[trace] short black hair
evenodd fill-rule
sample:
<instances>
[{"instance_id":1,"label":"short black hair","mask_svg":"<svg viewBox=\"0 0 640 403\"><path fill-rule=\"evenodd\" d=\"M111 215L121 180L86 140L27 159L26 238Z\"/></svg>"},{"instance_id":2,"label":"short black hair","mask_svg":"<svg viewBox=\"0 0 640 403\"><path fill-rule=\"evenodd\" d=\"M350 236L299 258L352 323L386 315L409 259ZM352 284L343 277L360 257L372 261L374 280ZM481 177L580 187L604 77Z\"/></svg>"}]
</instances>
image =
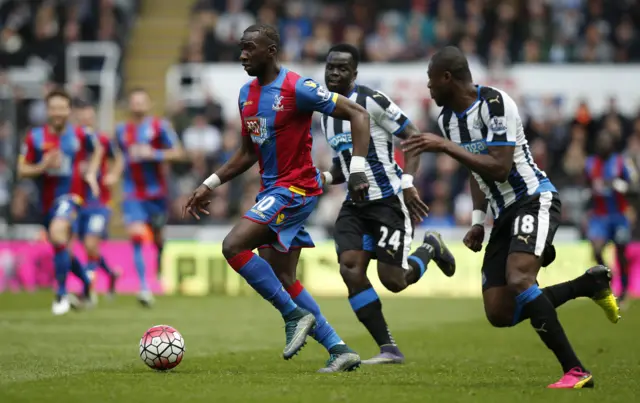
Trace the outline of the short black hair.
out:
<instances>
[{"instance_id":1,"label":"short black hair","mask_svg":"<svg viewBox=\"0 0 640 403\"><path fill-rule=\"evenodd\" d=\"M357 69L360 59L360 54L357 48L351 44L345 43L341 43L331 47L327 55L332 52L339 52L348 53L352 56L353 62L353 67Z\"/></svg>"},{"instance_id":2,"label":"short black hair","mask_svg":"<svg viewBox=\"0 0 640 403\"><path fill-rule=\"evenodd\" d=\"M280 36L278 30L274 27L268 24L258 23L259 24L254 24L245 29L244 32L259 32L263 36L270 40L274 44L275 44L278 50L280 49Z\"/></svg>"},{"instance_id":3,"label":"short black hair","mask_svg":"<svg viewBox=\"0 0 640 403\"><path fill-rule=\"evenodd\" d=\"M60 97L66 99L68 102L71 107L72 99L69 93L65 90L61 88L55 88L47 94L45 98L45 102L48 104L50 100L56 97Z\"/></svg>"},{"instance_id":4,"label":"short black hair","mask_svg":"<svg viewBox=\"0 0 640 403\"><path fill-rule=\"evenodd\" d=\"M460 49L454 46L446 46L434 54L431 60L432 67L437 70L450 72L452 77L456 80L466 82L472 82L472 76L467 59Z\"/></svg>"}]
</instances>

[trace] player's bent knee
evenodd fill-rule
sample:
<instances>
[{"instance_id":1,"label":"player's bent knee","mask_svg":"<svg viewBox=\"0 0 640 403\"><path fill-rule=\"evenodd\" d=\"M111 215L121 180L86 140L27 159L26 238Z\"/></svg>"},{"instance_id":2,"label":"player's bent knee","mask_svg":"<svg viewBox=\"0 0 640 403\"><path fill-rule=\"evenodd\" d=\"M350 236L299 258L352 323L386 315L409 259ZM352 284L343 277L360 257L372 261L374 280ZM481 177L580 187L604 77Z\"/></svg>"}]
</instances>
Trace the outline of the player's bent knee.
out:
<instances>
[{"instance_id":1,"label":"player's bent knee","mask_svg":"<svg viewBox=\"0 0 640 403\"><path fill-rule=\"evenodd\" d=\"M495 327L510 327L513 323L513 316L515 308L515 298L516 294L509 286L501 286L489 288L483 291L483 303L486 317L490 324Z\"/></svg>"},{"instance_id":2,"label":"player's bent knee","mask_svg":"<svg viewBox=\"0 0 640 403\"><path fill-rule=\"evenodd\" d=\"M530 273L525 270L517 269L519 270L508 271L507 276L507 285L514 291L516 295L526 290L536 283L536 275Z\"/></svg>"},{"instance_id":3,"label":"player's bent knee","mask_svg":"<svg viewBox=\"0 0 640 403\"><path fill-rule=\"evenodd\" d=\"M222 252L224 256L227 260L232 258L244 250L243 249L241 243L237 241L234 237L228 235L223 241L222 246Z\"/></svg>"},{"instance_id":4,"label":"player's bent knee","mask_svg":"<svg viewBox=\"0 0 640 403\"><path fill-rule=\"evenodd\" d=\"M407 282L404 276L404 271L402 268L393 266L385 265L385 267L379 267L378 274L379 274L379 278L384 287L393 293L397 293L403 291L407 286ZM382 266L382 262L378 265Z\"/></svg>"},{"instance_id":5,"label":"player's bent knee","mask_svg":"<svg viewBox=\"0 0 640 403\"><path fill-rule=\"evenodd\" d=\"M61 220L54 220L51 224L49 228L49 236L51 243L55 246L64 246L69 242L70 238L70 225L67 221Z\"/></svg>"},{"instance_id":6,"label":"player's bent knee","mask_svg":"<svg viewBox=\"0 0 640 403\"><path fill-rule=\"evenodd\" d=\"M508 315L506 315L502 312L490 311L486 310L486 315L487 319L492 326L498 328L511 327L513 323L513 319Z\"/></svg>"},{"instance_id":7,"label":"player's bent knee","mask_svg":"<svg viewBox=\"0 0 640 403\"><path fill-rule=\"evenodd\" d=\"M367 283L368 281L365 271L355 262L341 262L340 267L340 273L344 281L347 286L352 287L356 287Z\"/></svg>"}]
</instances>

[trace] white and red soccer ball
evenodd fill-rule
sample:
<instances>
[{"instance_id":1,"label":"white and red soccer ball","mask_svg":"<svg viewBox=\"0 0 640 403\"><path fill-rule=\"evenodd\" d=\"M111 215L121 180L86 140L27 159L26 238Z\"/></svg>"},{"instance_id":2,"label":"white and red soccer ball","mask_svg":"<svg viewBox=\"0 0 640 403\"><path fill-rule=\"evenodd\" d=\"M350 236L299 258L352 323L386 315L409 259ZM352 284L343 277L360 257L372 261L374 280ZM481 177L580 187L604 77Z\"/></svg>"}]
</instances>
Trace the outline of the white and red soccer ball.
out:
<instances>
[{"instance_id":1,"label":"white and red soccer ball","mask_svg":"<svg viewBox=\"0 0 640 403\"><path fill-rule=\"evenodd\" d=\"M183 337L177 330L170 326L164 325L156 325L147 330L140 340L140 345L139 349L140 357L144 363L153 369L162 371L174 368L182 361L185 349L185 345Z\"/></svg>"}]
</instances>

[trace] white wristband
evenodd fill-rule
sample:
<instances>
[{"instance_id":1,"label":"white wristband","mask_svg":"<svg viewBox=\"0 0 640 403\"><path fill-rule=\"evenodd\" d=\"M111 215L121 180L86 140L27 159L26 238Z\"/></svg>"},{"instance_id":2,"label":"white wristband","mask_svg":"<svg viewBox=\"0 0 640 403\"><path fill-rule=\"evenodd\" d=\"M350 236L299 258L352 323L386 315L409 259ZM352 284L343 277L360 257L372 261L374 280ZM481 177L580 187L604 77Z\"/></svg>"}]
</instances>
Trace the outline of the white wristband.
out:
<instances>
[{"instance_id":1,"label":"white wristband","mask_svg":"<svg viewBox=\"0 0 640 403\"><path fill-rule=\"evenodd\" d=\"M486 216L486 212L485 212L481 210L473 210L472 214L472 218L471 222L472 226L477 225L485 226L484 225Z\"/></svg>"},{"instance_id":2,"label":"white wristband","mask_svg":"<svg viewBox=\"0 0 640 403\"><path fill-rule=\"evenodd\" d=\"M409 174L403 174L401 178L401 187L403 190L414 187L413 182L413 176Z\"/></svg>"},{"instance_id":3,"label":"white wristband","mask_svg":"<svg viewBox=\"0 0 640 403\"><path fill-rule=\"evenodd\" d=\"M333 178L330 172L329 171L325 171L324 173L323 171L324 181L324 186L329 185L331 185L333 181Z\"/></svg>"},{"instance_id":4,"label":"white wristband","mask_svg":"<svg viewBox=\"0 0 640 403\"><path fill-rule=\"evenodd\" d=\"M357 156L352 156L350 164L349 172L352 173L361 173L365 171L365 165L366 161L365 157Z\"/></svg>"},{"instance_id":5,"label":"white wristband","mask_svg":"<svg viewBox=\"0 0 640 403\"><path fill-rule=\"evenodd\" d=\"M217 174L214 173L206 179L203 183L205 186L212 190L221 185L222 183L220 179Z\"/></svg>"}]
</instances>

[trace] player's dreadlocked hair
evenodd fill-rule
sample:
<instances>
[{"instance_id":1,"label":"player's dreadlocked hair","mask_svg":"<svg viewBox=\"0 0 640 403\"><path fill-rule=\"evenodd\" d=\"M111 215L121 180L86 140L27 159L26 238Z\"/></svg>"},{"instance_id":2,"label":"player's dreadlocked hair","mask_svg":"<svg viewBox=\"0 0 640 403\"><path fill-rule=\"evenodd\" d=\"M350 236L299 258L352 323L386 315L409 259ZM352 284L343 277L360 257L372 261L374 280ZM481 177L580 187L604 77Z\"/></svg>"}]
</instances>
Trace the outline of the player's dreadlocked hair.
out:
<instances>
[{"instance_id":1,"label":"player's dreadlocked hair","mask_svg":"<svg viewBox=\"0 0 640 403\"><path fill-rule=\"evenodd\" d=\"M279 51L280 47L280 36L276 28L266 24L258 23L260 24L255 24L250 26L246 28L244 32L259 32L263 36L267 38L273 42L276 46Z\"/></svg>"},{"instance_id":2,"label":"player's dreadlocked hair","mask_svg":"<svg viewBox=\"0 0 640 403\"><path fill-rule=\"evenodd\" d=\"M328 53L335 52L339 52L348 53L352 56L353 62L353 67L357 69L360 59L360 54L357 48L351 44L345 43L334 45L334 46L330 48Z\"/></svg>"},{"instance_id":3,"label":"player's dreadlocked hair","mask_svg":"<svg viewBox=\"0 0 640 403\"><path fill-rule=\"evenodd\" d=\"M465 56L460 49L454 46L446 46L434 54L430 63L437 70L450 72L452 77L456 80L466 82L472 82L472 77L468 62Z\"/></svg>"}]
</instances>

